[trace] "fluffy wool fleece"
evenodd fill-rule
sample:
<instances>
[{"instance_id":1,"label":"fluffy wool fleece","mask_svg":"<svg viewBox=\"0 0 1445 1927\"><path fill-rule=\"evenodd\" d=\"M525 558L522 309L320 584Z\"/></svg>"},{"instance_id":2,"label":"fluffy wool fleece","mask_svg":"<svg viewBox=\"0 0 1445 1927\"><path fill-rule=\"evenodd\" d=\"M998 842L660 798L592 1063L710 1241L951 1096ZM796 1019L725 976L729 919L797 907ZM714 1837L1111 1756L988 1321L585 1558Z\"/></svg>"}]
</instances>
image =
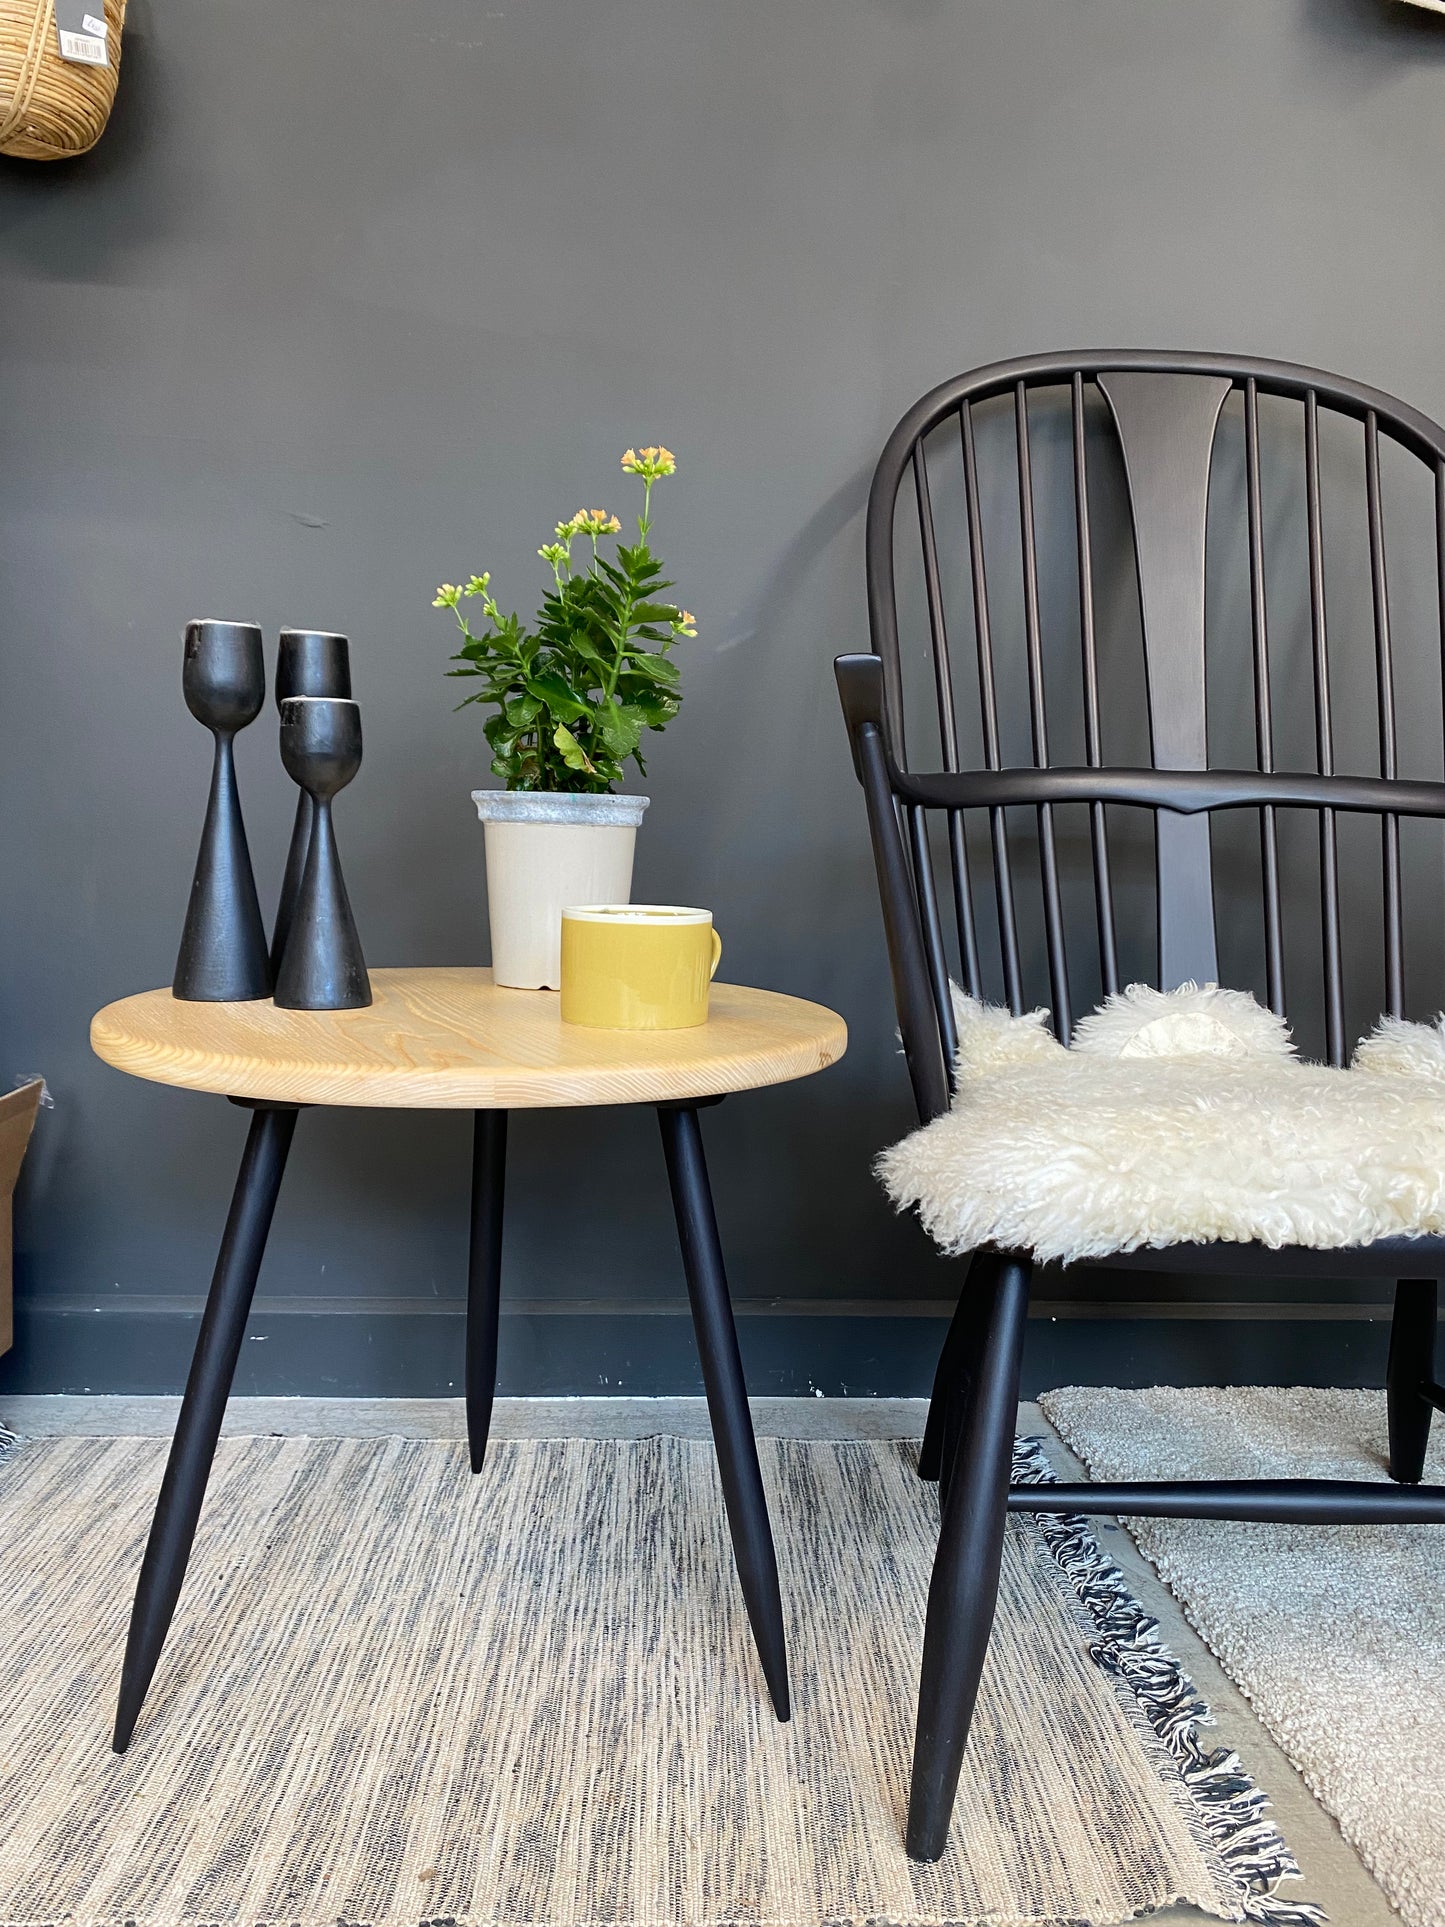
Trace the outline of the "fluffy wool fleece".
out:
<instances>
[{"instance_id":1,"label":"fluffy wool fleece","mask_svg":"<svg viewBox=\"0 0 1445 1927\"><path fill-rule=\"evenodd\" d=\"M1298 1060L1287 1027L1245 992L1191 984L1168 994L1135 985L1079 1024L1068 1050L1050 1033L1043 1009L1018 1018L954 991L959 1036L953 1109L882 1154L876 1169L898 1208L914 1207L935 1241L952 1254L992 1245L1064 1261L1192 1241L1243 1241L1325 1248L1368 1243L1385 1236L1445 1233L1445 1016L1426 1026L1386 1018L1358 1048L1348 1071Z\"/></svg>"}]
</instances>

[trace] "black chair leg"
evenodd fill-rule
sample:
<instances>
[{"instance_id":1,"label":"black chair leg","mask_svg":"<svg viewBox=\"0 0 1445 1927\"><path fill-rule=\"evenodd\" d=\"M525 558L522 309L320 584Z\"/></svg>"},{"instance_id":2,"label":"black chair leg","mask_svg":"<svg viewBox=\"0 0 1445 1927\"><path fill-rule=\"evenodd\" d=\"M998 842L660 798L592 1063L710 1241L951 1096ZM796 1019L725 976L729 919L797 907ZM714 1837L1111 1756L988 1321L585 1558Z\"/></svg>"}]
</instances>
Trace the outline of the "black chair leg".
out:
<instances>
[{"instance_id":1,"label":"black chair leg","mask_svg":"<svg viewBox=\"0 0 1445 1927\"><path fill-rule=\"evenodd\" d=\"M1031 1266L1027 1258L982 1253L975 1262L974 1288L985 1301L986 1330L953 1466L930 1588L923 1651L906 1844L910 1858L933 1862L944 1852L966 1743L994 1617L1004 1534Z\"/></svg>"},{"instance_id":2,"label":"black chair leg","mask_svg":"<svg viewBox=\"0 0 1445 1927\"><path fill-rule=\"evenodd\" d=\"M113 1740L117 1754L128 1747L179 1597L297 1117L297 1107L255 1108L140 1573L127 1639Z\"/></svg>"},{"instance_id":3,"label":"black chair leg","mask_svg":"<svg viewBox=\"0 0 1445 1927\"><path fill-rule=\"evenodd\" d=\"M791 1718L784 1625L777 1565L710 1188L696 1105L659 1106L658 1113L710 1417L734 1551L748 1616L775 1712L781 1722Z\"/></svg>"},{"instance_id":4,"label":"black chair leg","mask_svg":"<svg viewBox=\"0 0 1445 1927\"><path fill-rule=\"evenodd\" d=\"M958 1466L960 1444L971 1414L976 1385L976 1354L967 1377L952 1387L945 1404L940 1468L937 1481L940 1519L945 1515Z\"/></svg>"},{"instance_id":5,"label":"black chair leg","mask_svg":"<svg viewBox=\"0 0 1445 1927\"><path fill-rule=\"evenodd\" d=\"M938 1481L946 1458L944 1447L951 1398L965 1387L981 1339L982 1325L971 1260L936 1367L925 1429L918 1457L918 1476L925 1481Z\"/></svg>"},{"instance_id":6,"label":"black chair leg","mask_svg":"<svg viewBox=\"0 0 1445 1927\"><path fill-rule=\"evenodd\" d=\"M1434 1406L1430 1395L1434 1382L1437 1312L1437 1285L1435 1280L1401 1280L1397 1282L1387 1368L1387 1400L1390 1477L1399 1483L1421 1483Z\"/></svg>"},{"instance_id":7,"label":"black chair leg","mask_svg":"<svg viewBox=\"0 0 1445 1927\"><path fill-rule=\"evenodd\" d=\"M494 1402L497 1364L507 1127L507 1112L499 1110L480 1110L475 1113L471 1193L471 1211L465 1363L465 1403L471 1472L480 1473L484 1462Z\"/></svg>"}]
</instances>

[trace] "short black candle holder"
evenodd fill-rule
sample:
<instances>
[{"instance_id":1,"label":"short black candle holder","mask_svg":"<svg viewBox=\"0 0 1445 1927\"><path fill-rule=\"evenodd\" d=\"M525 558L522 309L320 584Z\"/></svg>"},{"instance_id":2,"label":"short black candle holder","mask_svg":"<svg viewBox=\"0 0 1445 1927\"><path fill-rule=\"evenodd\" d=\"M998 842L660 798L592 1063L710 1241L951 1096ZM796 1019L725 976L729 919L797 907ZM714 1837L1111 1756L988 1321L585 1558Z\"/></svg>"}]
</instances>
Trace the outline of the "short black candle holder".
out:
<instances>
[{"instance_id":1,"label":"short black candle holder","mask_svg":"<svg viewBox=\"0 0 1445 1927\"><path fill-rule=\"evenodd\" d=\"M173 996L186 1001L249 1001L267 997L272 987L266 941L235 776L233 746L235 734L254 720L265 700L265 672L261 630L254 625L208 620L189 623L184 638L183 693L190 712L214 734L215 750L208 806L173 981Z\"/></svg>"},{"instance_id":2,"label":"short black candle holder","mask_svg":"<svg viewBox=\"0 0 1445 1927\"><path fill-rule=\"evenodd\" d=\"M337 853L331 814L332 798L355 777L363 756L359 707L351 700L303 696L290 698L282 704L280 738L282 763L313 804L309 842L289 933L276 981L274 1003L283 1008L320 1011L367 1007L372 1001L370 984Z\"/></svg>"},{"instance_id":3,"label":"short black candle holder","mask_svg":"<svg viewBox=\"0 0 1445 1927\"><path fill-rule=\"evenodd\" d=\"M278 711L289 698L301 696L350 699L352 694L348 640L344 635L288 627L280 632L275 688ZM299 795L269 953L273 979L279 972L293 920L311 834L313 805L304 788Z\"/></svg>"}]
</instances>

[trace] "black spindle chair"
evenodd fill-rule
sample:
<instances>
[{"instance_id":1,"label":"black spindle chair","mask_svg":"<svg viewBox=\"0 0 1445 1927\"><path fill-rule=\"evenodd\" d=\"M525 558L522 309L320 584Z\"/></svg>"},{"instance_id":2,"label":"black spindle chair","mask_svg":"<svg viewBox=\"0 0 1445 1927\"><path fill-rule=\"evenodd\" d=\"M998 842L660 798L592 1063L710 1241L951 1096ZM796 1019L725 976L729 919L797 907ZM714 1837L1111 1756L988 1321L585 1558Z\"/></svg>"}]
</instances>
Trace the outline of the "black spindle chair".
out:
<instances>
[{"instance_id":1,"label":"black spindle chair","mask_svg":"<svg viewBox=\"0 0 1445 1927\"><path fill-rule=\"evenodd\" d=\"M1021 1012L1035 980L1067 1042L1075 987L1112 993L1128 975L1163 987L1219 980L1223 947L1235 981L1251 970L1270 1007L1319 1031L1329 1064L1347 1058L1347 975L1376 935L1361 997L1404 1015L1406 930L1401 820L1445 819L1439 659L1445 640L1445 430L1381 392L1287 363L1160 351L1033 356L964 374L919 400L890 436L874 475L866 531L872 654L840 657L836 669L857 772L865 794L898 1018L920 1119L947 1109L956 1039L948 976ZM1420 1483L1432 1412L1445 1406L1435 1372L1436 1287L1445 1241L1420 1237L1342 1251L1268 1251L1246 1244L1187 1245L1108 1258L1161 1270L1396 1279L1387 1392L1392 1485L1297 1480L1010 1486L1011 1447L1032 1262L1026 1251L977 1252L939 1361L919 1472L942 1481L942 1528L928 1603L907 1838L914 1859L935 1860L944 1848L995 1605L1005 1514L1011 1510L1337 1523L1445 1521L1445 1489ZM1431 554L1428 587L1393 624L1385 529L1396 465L1427 492L1410 510ZM1348 471L1364 485L1355 566L1337 503ZM1326 584L1336 613L1355 596L1365 639L1354 651L1326 626ZM1424 730L1432 746L1429 778L1401 775L1401 743ZM1342 857L1342 838L1371 818L1380 823L1377 858ZM1105 752L1117 709L1130 711L1138 747L1121 759ZM1365 727L1371 773L1341 773L1341 743ZM1153 893L1157 942L1115 914ZM1292 841L1301 811L1318 821L1317 859L1305 864ZM971 631L972 665L955 679L949 629ZM1217 768L1207 738L1232 732L1244 747ZM926 720L926 748L910 754L904 712ZM1421 975L1437 1010L1444 999L1434 964ZM1441 897L1438 851L1423 895ZM1252 852L1230 826L1253 818ZM1410 701L1399 702L1408 637ZM997 567L1000 547L1012 547L1017 571ZM941 859L929 829L942 816Z\"/></svg>"}]
</instances>

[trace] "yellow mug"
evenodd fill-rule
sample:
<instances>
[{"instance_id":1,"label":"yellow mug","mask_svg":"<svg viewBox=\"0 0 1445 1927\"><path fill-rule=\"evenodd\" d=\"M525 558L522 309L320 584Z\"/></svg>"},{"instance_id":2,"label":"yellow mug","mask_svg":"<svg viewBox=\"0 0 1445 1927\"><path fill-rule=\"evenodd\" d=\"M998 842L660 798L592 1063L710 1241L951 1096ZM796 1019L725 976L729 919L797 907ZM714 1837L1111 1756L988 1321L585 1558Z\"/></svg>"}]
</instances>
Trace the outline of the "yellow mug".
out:
<instances>
[{"instance_id":1,"label":"yellow mug","mask_svg":"<svg viewBox=\"0 0 1445 1927\"><path fill-rule=\"evenodd\" d=\"M699 1026L707 1021L710 982L717 968L722 947L707 910L673 906L605 905L565 908L561 917L561 1016L565 1022L597 1028L662 1030Z\"/></svg>"}]
</instances>

